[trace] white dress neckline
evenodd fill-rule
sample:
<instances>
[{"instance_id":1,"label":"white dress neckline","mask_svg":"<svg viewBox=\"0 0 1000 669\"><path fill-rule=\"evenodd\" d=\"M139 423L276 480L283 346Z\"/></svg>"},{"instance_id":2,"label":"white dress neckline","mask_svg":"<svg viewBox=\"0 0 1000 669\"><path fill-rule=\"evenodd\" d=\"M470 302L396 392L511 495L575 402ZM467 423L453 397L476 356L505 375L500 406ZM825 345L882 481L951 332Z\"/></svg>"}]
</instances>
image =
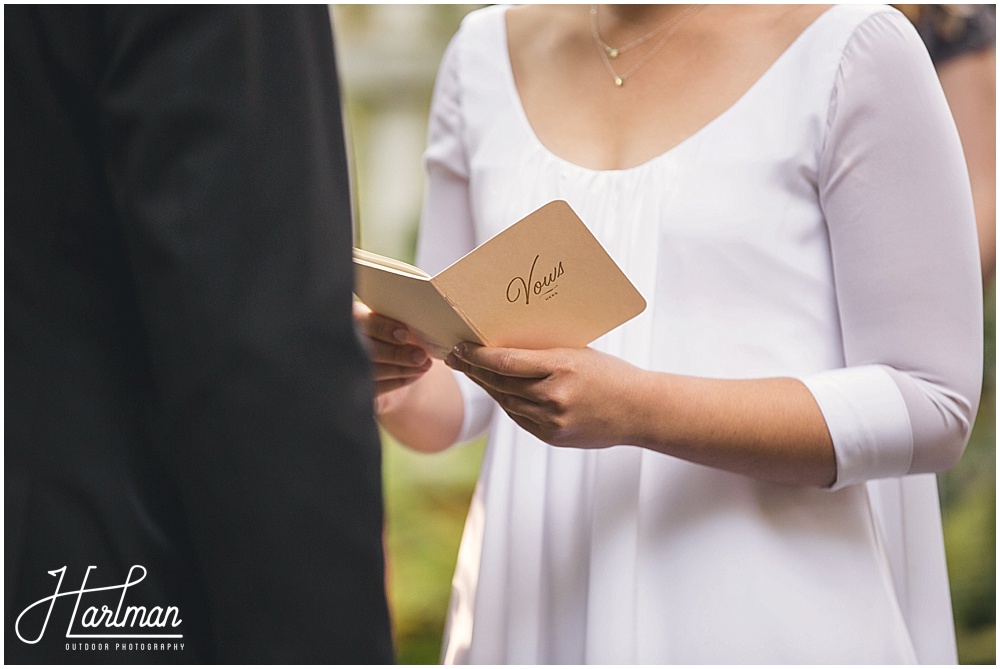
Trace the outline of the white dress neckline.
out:
<instances>
[{"instance_id":1,"label":"white dress neckline","mask_svg":"<svg viewBox=\"0 0 1000 669\"><path fill-rule=\"evenodd\" d=\"M702 135L710 132L713 127L724 122L725 118L738 112L738 108L745 104L744 100L751 99L757 90L764 87L770 79L774 78L784 62L790 60L800 44L807 41L809 33L839 6L834 4L810 22L764 71L735 101L689 135L668 149L636 165L624 168L610 169L600 169L587 167L563 157L552 150L539 138L527 114L513 74L512 58L510 53L506 14L512 5L503 5L496 10L503 13L502 26L502 39L504 46L502 57L504 62L503 73L504 85L523 132L528 140L552 160L569 168L592 174L625 174L650 168L660 161L668 159L672 154L682 151L685 146L695 141Z\"/></svg>"}]
</instances>

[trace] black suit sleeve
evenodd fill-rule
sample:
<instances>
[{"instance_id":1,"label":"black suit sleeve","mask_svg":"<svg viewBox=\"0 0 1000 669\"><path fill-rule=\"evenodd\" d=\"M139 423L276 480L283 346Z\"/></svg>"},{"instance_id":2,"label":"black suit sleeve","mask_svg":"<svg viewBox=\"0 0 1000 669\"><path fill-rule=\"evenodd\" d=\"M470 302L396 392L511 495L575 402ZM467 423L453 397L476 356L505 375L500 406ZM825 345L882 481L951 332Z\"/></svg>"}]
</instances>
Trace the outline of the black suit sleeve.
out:
<instances>
[{"instance_id":1,"label":"black suit sleeve","mask_svg":"<svg viewBox=\"0 0 1000 669\"><path fill-rule=\"evenodd\" d=\"M352 278L349 192L329 19L326 7L227 7L109 8L106 22L107 70L97 90L102 142L114 206L121 221L154 376L155 401L149 429L181 499L206 599L216 660L231 662L392 662L383 581L380 461L367 367L350 319Z\"/></svg>"}]
</instances>

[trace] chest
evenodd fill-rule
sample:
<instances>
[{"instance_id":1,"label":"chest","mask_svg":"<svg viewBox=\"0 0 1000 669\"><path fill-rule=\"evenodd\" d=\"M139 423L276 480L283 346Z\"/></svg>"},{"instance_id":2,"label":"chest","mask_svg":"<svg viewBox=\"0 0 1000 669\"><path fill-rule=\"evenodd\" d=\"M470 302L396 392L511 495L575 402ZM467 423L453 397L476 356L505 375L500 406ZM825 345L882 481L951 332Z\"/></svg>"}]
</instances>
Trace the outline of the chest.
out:
<instances>
[{"instance_id":1,"label":"chest","mask_svg":"<svg viewBox=\"0 0 1000 669\"><path fill-rule=\"evenodd\" d=\"M606 49L597 48L589 39L522 39L515 11L507 14L507 50L514 87L526 120L539 142L565 160L595 170L620 170L638 166L686 141L751 93L772 69L783 69L784 61L801 59L803 50L794 42L824 8L794 11L753 9L727 13L712 7L713 17L699 16L690 28L609 57Z\"/></svg>"},{"instance_id":2,"label":"chest","mask_svg":"<svg viewBox=\"0 0 1000 669\"><path fill-rule=\"evenodd\" d=\"M592 149L589 155L622 158L628 150L634 165L621 169L591 169L582 154L563 153L540 135L513 92L504 98L483 88L473 104L492 109L487 121L477 114L467 116L466 126L472 202L477 222L477 236L485 240L526 213L552 199L561 198L595 211L586 221L593 227L608 226L608 230L594 230L605 244L617 231L639 227L651 231L655 226L665 234L695 235L708 238L768 239L806 208L814 211L817 205L820 160L825 136L828 93L804 91L787 72L777 70L755 84L754 88L710 121L668 144L616 144L595 139L593 144L573 146ZM583 128L593 121L580 119Z\"/></svg>"}]
</instances>

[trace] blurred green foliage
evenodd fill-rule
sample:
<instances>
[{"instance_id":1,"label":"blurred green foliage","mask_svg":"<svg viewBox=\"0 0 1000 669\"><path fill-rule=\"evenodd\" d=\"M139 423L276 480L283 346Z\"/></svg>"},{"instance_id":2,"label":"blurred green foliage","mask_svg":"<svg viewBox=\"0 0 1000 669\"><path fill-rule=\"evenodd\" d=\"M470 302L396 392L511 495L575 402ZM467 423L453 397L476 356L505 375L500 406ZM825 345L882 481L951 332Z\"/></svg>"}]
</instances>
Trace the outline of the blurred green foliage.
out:
<instances>
[{"instance_id":1,"label":"blurred green foliage","mask_svg":"<svg viewBox=\"0 0 1000 669\"><path fill-rule=\"evenodd\" d=\"M961 664L996 664L996 569L995 550L996 528L996 440L995 419L996 409L995 374L996 368L995 345L995 285L987 296L985 307L984 354L984 386L978 415L970 443L962 460L954 469L938 478L942 501L944 530L960 660Z\"/></svg>"},{"instance_id":2,"label":"blurred green foliage","mask_svg":"<svg viewBox=\"0 0 1000 669\"><path fill-rule=\"evenodd\" d=\"M431 455L416 453L403 448L386 435L383 439L386 517L387 580L397 653L397 661L402 664L433 664L439 662L441 643L450 594L451 581L465 518L478 473L484 447L483 441Z\"/></svg>"}]
</instances>

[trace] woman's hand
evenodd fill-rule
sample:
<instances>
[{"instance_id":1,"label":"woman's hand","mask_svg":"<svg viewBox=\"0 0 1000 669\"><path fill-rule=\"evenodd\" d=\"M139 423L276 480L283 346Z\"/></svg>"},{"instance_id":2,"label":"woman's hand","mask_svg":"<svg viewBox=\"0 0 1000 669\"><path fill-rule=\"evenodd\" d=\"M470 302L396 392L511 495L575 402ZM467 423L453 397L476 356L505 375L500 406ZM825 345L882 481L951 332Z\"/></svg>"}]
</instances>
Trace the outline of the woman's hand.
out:
<instances>
[{"instance_id":1,"label":"woman's hand","mask_svg":"<svg viewBox=\"0 0 1000 669\"><path fill-rule=\"evenodd\" d=\"M390 413L403 404L413 384L431 368L432 360L420 338L404 324L375 313L361 302L355 301L353 307L353 317L361 333L366 336L369 354L372 362L376 387L375 410L377 414Z\"/></svg>"},{"instance_id":2,"label":"woman's hand","mask_svg":"<svg viewBox=\"0 0 1000 669\"><path fill-rule=\"evenodd\" d=\"M479 347L464 341L449 356L446 364L464 373L485 389L518 425L550 445L595 448L617 445L634 445L708 466L769 481L802 485L830 486L837 477L837 467L832 442L824 418L810 392L798 379L780 378L731 380L693 377L641 370L620 359L591 349L556 349L539 351Z\"/></svg>"},{"instance_id":3,"label":"woman's hand","mask_svg":"<svg viewBox=\"0 0 1000 669\"><path fill-rule=\"evenodd\" d=\"M631 443L629 431L635 417L630 409L642 371L620 359L591 349L569 349L531 350L479 347L468 342L455 347L445 363L462 372L486 390L517 424L540 439L552 445L593 448Z\"/></svg>"}]
</instances>

